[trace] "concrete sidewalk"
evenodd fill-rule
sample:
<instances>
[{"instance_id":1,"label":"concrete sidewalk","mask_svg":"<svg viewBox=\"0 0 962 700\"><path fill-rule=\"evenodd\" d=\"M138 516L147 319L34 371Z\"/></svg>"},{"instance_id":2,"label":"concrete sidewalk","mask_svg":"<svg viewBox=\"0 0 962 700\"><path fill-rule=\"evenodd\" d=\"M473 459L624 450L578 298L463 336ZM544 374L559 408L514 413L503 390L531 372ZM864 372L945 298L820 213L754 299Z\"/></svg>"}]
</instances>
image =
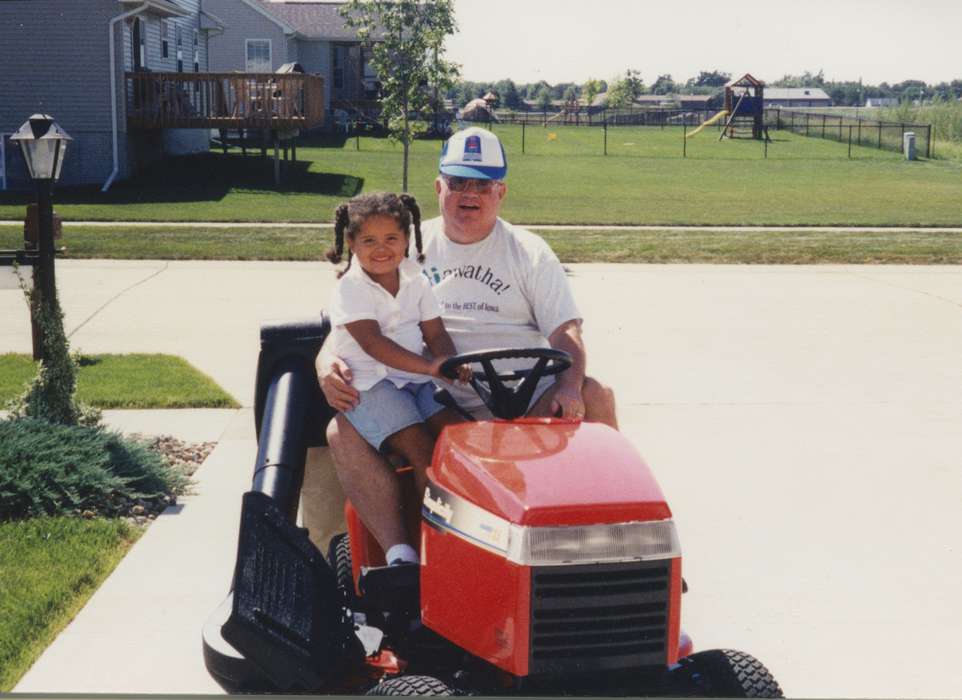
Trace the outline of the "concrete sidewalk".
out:
<instances>
[{"instance_id":1,"label":"concrete sidewalk","mask_svg":"<svg viewBox=\"0 0 962 700\"><path fill-rule=\"evenodd\" d=\"M724 646L752 652L769 666L790 697L955 698L962 681L954 650L962 627L962 565L956 539L962 528L962 386L962 267L830 266L819 267L571 265L572 283L584 315L591 373L616 387L622 428L654 468L678 523L690 592L685 596L682 623L700 649ZM246 409L224 413L205 430L220 431L218 447L197 473L198 492L158 519L85 608L14 689L19 692L219 693L202 666L200 626L227 591L235 550L240 495L249 485L255 450L250 410L261 321L314 315L335 282L329 265L320 263L257 263L60 261L58 276L72 347L89 352L165 351L183 356L230 391ZM30 351L28 315L19 292L0 291L0 352ZM171 413L152 429L192 423ZM124 426L149 422L130 413Z\"/></svg>"}]
</instances>

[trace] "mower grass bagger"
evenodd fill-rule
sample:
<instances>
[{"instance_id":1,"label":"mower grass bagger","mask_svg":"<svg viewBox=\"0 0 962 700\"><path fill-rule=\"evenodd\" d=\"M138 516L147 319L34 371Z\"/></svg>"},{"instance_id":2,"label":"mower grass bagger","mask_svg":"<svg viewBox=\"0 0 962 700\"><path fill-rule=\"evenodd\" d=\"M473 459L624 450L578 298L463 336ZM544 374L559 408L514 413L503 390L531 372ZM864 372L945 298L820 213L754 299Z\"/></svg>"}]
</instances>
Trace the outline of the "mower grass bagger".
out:
<instances>
[{"instance_id":1,"label":"mower grass bagger","mask_svg":"<svg viewBox=\"0 0 962 700\"><path fill-rule=\"evenodd\" d=\"M307 323L269 325L262 328L255 405L259 444L252 489L244 495L236 565L230 593L203 629L205 663L216 680L229 691L355 693L375 695L549 694L783 697L779 685L760 662L748 654L725 649L693 652L692 641L681 629L682 574L680 548L670 509L649 469L625 437L607 426L566 419L524 417L539 378L564 371L571 363L566 353L546 348L495 350L461 355L446 362L441 372L454 379L456 366L469 363L475 372L471 383L495 418L446 427L438 439L424 494L416 494L410 468L397 474L408 494L405 513L414 543L419 542L421 565L385 566L383 553L349 502L344 508L348 531L333 538L326 558L294 523L307 446L323 444L323 429L332 414L317 386L313 361L330 327L324 317ZM505 371L504 362L530 361L526 369Z\"/></svg>"}]
</instances>

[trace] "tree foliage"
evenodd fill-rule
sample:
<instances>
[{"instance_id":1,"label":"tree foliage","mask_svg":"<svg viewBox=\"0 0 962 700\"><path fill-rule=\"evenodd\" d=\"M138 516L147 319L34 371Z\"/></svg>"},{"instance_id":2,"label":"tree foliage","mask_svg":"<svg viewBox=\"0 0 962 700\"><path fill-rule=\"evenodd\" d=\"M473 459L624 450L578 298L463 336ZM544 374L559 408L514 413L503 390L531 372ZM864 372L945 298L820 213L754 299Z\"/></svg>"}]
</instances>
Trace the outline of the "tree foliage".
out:
<instances>
[{"instance_id":1,"label":"tree foliage","mask_svg":"<svg viewBox=\"0 0 962 700\"><path fill-rule=\"evenodd\" d=\"M651 85L651 93L657 95L668 95L674 93L678 87L670 74L664 74L658 76L657 80Z\"/></svg>"},{"instance_id":2,"label":"tree foliage","mask_svg":"<svg viewBox=\"0 0 962 700\"><path fill-rule=\"evenodd\" d=\"M402 186L407 191L409 146L411 141L424 126L417 121L418 117L426 118L432 110L434 90L443 93L458 75L458 66L444 59L446 37L456 31L453 0L349 0L340 10L346 25L355 29L359 39L372 49L372 65L378 75L381 85L380 98L382 113L391 136L402 143L404 152Z\"/></svg>"},{"instance_id":3,"label":"tree foliage","mask_svg":"<svg viewBox=\"0 0 962 700\"><path fill-rule=\"evenodd\" d=\"M688 82L695 87L721 87L731 80L731 74L721 71L714 70L710 71L700 71L698 76Z\"/></svg>"},{"instance_id":4,"label":"tree foliage","mask_svg":"<svg viewBox=\"0 0 962 700\"><path fill-rule=\"evenodd\" d=\"M535 98L535 103L538 109L542 111L547 111L552 105L552 94L549 86L546 85L538 92Z\"/></svg>"},{"instance_id":5,"label":"tree foliage","mask_svg":"<svg viewBox=\"0 0 962 700\"><path fill-rule=\"evenodd\" d=\"M589 78L582 86L581 91L582 99L586 105L591 106L596 96L605 90L604 82L593 78Z\"/></svg>"},{"instance_id":6,"label":"tree foliage","mask_svg":"<svg viewBox=\"0 0 962 700\"><path fill-rule=\"evenodd\" d=\"M608 90L608 106L614 108L624 108L632 105L637 97L644 93L644 85L638 70L628 68L624 77L616 81L614 85Z\"/></svg>"}]
</instances>

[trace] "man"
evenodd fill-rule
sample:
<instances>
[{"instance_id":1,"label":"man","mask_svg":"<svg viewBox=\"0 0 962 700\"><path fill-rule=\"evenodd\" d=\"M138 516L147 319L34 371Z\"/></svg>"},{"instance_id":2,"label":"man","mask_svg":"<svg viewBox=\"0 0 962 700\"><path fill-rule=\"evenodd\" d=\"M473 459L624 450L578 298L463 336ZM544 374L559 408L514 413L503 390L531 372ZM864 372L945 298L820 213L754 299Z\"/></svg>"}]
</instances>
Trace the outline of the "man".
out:
<instances>
[{"instance_id":1,"label":"man","mask_svg":"<svg viewBox=\"0 0 962 700\"><path fill-rule=\"evenodd\" d=\"M443 321L460 353L499 347L550 347L565 351L572 356L573 366L558 376L541 380L529 415L573 417L617 427L613 391L585 375L586 355L581 330L581 320L562 266L550 247L540 238L497 217L507 192L507 164L503 146L494 134L478 127L454 133L442 150L435 186L441 216L423 224L423 268L441 305ZM340 414L328 427L328 441L343 489L360 513L365 513L365 524L379 542L400 542L407 538L394 504L402 502L397 481L388 463L364 441ZM351 371L339 358L326 357L323 351L316 362L321 388L330 405L339 411L350 410L358 399L358 392L350 385ZM471 388L454 386L447 388L461 406L478 415L485 414L480 400ZM498 369L512 368L509 362Z\"/></svg>"}]
</instances>

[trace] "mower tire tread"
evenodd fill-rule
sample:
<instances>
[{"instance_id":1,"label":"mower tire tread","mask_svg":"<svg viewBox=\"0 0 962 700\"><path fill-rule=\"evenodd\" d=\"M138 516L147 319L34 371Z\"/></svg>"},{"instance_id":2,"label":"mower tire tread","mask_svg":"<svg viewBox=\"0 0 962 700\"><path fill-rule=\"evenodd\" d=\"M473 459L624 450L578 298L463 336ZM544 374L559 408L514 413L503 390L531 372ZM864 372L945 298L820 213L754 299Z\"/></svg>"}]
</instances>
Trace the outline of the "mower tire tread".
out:
<instances>
[{"instance_id":1,"label":"mower tire tread","mask_svg":"<svg viewBox=\"0 0 962 700\"><path fill-rule=\"evenodd\" d=\"M784 695L779 685L767 668L756 658L744 652L727 649L715 649L696 653L680 661L681 667L686 668L691 681L697 689L697 694L709 697L753 698L783 698Z\"/></svg>"},{"instance_id":2,"label":"mower tire tread","mask_svg":"<svg viewBox=\"0 0 962 700\"><path fill-rule=\"evenodd\" d=\"M431 676L421 675L404 675L383 680L365 694L371 696L453 696L459 694L444 682Z\"/></svg>"},{"instance_id":3,"label":"mower tire tread","mask_svg":"<svg viewBox=\"0 0 962 700\"><path fill-rule=\"evenodd\" d=\"M332 538L329 547L329 562L334 570L338 587L343 592L347 606L352 607L355 597L349 533L341 533Z\"/></svg>"}]
</instances>

